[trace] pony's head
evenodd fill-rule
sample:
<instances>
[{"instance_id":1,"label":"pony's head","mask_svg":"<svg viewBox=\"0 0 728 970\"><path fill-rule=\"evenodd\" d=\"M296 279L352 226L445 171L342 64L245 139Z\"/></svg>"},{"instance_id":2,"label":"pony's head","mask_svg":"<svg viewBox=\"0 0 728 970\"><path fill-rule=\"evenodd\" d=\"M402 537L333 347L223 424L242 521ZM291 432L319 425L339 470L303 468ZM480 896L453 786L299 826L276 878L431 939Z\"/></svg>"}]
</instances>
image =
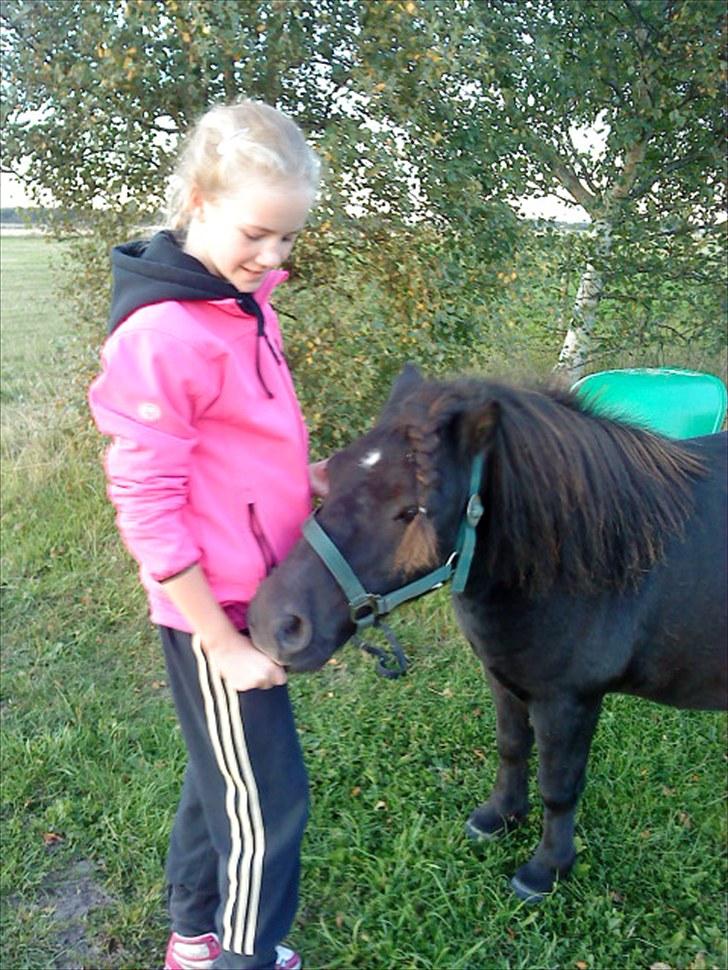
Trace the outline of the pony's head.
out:
<instances>
[{"instance_id":1,"label":"pony's head","mask_svg":"<svg viewBox=\"0 0 728 970\"><path fill-rule=\"evenodd\" d=\"M316 517L367 590L383 595L439 565L453 549L468 487L468 458L484 448L492 429L494 408L490 405L478 416L464 413L453 395L437 382L425 381L417 369L408 365L399 377L374 429L329 459L329 493ZM296 670L317 668L356 631L343 592L307 541L300 541L287 558L262 585L249 610L249 626L256 643L278 660Z\"/></svg>"}]
</instances>

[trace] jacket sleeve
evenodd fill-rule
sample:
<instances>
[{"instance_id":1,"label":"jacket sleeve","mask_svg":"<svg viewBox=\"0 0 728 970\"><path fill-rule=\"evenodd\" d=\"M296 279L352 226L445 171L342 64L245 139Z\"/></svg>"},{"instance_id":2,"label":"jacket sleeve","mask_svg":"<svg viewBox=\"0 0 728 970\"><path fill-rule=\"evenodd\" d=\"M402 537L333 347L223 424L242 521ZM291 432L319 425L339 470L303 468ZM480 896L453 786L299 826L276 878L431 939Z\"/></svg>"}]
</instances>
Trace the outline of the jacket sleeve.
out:
<instances>
[{"instance_id":1,"label":"jacket sleeve","mask_svg":"<svg viewBox=\"0 0 728 970\"><path fill-rule=\"evenodd\" d=\"M108 494L117 512L117 524L127 548L153 579L161 582L200 560L200 551L186 524L191 456L198 439L196 420L216 394L210 364L199 351L174 337L155 330L123 329L111 336L102 354L102 371L89 390L90 407L99 430L113 439L106 456Z\"/></svg>"}]
</instances>

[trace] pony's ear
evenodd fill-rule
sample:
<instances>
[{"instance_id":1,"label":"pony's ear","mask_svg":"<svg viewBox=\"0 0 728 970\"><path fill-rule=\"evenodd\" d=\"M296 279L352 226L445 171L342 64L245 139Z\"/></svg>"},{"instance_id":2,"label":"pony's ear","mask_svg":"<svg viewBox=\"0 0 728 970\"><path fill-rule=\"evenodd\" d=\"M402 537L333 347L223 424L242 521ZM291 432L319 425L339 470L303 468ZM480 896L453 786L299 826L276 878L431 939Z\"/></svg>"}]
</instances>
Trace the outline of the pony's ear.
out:
<instances>
[{"instance_id":1,"label":"pony's ear","mask_svg":"<svg viewBox=\"0 0 728 970\"><path fill-rule=\"evenodd\" d=\"M470 457L484 450L490 442L500 417L500 407L497 401L491 399L477 404L470 408L465 409L459 414L456 424L458 443L461 454Z\"/></svg>"},{"instance_id":2,"label":"pony's ear","mask_svg":"<svg viewBox=\"0 0 728 970\"><path fill-rule=\"evenodd\" d=\"M415 365L411 363L407 363L396 379L393 385L388 399L382 410L382 416L397 408L402 401L414 388L423 383L424 379L423 375Z\"/></svg>"}]
</instances>

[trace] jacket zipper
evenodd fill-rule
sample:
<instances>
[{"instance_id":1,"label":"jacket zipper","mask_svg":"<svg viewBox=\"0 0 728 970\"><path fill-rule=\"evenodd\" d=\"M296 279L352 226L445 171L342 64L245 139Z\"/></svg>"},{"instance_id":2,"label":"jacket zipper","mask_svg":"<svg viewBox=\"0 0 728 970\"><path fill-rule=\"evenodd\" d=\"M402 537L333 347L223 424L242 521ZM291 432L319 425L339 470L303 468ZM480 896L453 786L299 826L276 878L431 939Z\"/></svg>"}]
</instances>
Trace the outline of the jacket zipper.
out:
<instances>
[{"instance_id":1,"label":"jacket zipper","mask_svg":"<svg viewBox=\"0 0 728 970\"><path fill-rule=\"evenodd\" d=\"M276 556L270 544L263 531L258 518L254 503L248 503L248 511L251 531L258 545L265 565L266 575L268 575L277 564Z\"/></svg>"},{"instance_id":2,"label":"jacket zipper","mask_svg":"<svg viewBox=\"0 0 728 970\"><path fill-rule=\"evenodd\" d=\"M293 389L292 384L292 377L284 351L281 350L282 360L286 365L286 373L283 377L282 382L284 386L285 393L294 414L300 443L301 443L305 463L308 464L308 448L303 423L304 419L301 413L300 405Z\"/></svg>"}]
</instances>

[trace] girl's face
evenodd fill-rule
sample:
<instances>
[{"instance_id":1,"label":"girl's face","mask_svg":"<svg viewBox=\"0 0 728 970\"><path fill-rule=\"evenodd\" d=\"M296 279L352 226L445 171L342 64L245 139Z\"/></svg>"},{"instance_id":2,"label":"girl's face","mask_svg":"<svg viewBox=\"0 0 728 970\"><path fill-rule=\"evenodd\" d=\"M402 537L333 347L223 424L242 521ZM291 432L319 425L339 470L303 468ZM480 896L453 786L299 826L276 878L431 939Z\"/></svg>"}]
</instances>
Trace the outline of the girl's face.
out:
<instances>
[{"instance_id":1,"label":"girl's face","mask_svg":"<svg viewBox=\"0 0 728 970\"><path fill-rule=\"evenodd\" d=\"M185 251L199 260L212 273L230 282L241 292L254 292L261 284L266 273L278 267L289 255L297 235L303 228L313 201L312 191L305 184L294 182L273 185L261 179L248 179L235 193L209 199L193 194L193 215L189 226Z\"/></svg>"}]
</instances>

